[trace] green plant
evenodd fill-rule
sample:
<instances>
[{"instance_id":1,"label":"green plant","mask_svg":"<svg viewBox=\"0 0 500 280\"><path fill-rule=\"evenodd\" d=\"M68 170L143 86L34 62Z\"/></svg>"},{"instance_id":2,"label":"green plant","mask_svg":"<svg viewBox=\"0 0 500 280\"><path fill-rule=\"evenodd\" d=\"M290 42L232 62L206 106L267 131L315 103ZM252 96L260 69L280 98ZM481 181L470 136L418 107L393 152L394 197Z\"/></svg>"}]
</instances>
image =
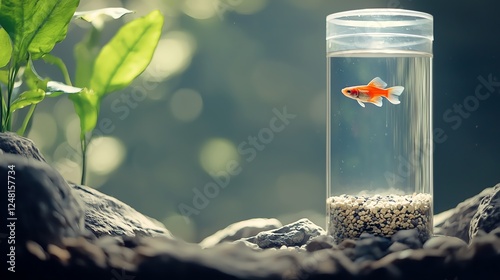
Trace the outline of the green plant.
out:
<instances>
[{"instance_id":1,"label":"green plant","mask_svg":"<svg viewBox=\"0 0 500 280\"><path fill-rule=\"evenodd\" d=\"M42 1L30 0L0 0L0 132L12 131L13 113L25 107L29 107L23 121L17 130L18 135L24 135L38 103L48 97L67 95L72 102L80 121L80 141L82 152L82 184L85 184L86 168L86 151L98 118L101 100L110 93L125 88L138 76L142 73L149 64L161 35L163 23L163 17L159 11L154 11L144 17L135 19L121 27L112 39L100 49L99 39L103 26L102 16L107 16L115 19L132 12L122 8L110 8L92 11L75 13L80 0L46 0ZM76 66L73 85L66 66L62 60L51 53L54 46L65 38L71 20L85 20L91 24L89 32L74 48ZM41 59L58 67L64 76L64 83L41 77L34 68L33 60Z\"/></svg>"}]
</instances>

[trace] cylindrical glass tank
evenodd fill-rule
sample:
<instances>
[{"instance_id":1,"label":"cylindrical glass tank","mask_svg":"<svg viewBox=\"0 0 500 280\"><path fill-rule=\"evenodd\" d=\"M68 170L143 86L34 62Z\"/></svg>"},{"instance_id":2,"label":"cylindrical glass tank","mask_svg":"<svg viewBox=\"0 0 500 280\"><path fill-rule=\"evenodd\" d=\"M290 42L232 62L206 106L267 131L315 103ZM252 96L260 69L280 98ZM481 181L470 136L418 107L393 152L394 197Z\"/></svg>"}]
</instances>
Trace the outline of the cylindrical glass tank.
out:
<instances>
[{"instance_id":1,"label":"cylindrical glass tank","mask_svg":"<svg viewBox=\"0 0 500 280\"><path fill-rule=\"evenodd\" d=\"M432 60L433 18L430 14L400 9L366 9L343 12L330 15L326 18L327 66L327 230L337 243L345 239L356 239L364 232L379 236L389 237L399 230L416 229L421 240L425 241L431 236L433 227L432 104Z\"/></svg>"}]
</instances>

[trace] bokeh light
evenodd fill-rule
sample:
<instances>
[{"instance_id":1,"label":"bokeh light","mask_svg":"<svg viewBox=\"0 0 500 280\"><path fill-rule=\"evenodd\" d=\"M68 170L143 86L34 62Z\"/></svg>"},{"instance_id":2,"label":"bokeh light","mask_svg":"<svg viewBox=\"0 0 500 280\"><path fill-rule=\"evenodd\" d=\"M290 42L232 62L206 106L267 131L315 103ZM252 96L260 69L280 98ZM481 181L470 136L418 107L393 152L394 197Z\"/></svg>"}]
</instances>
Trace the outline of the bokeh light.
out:
<instances>
[{"instance_id":1,"label":"bokeh light","mask_svg":"<svg viewBox=\"0 0 500 280\"><path fill-rule=\"evenodd\" d=\"M146 80L147 79L153 80L158 82L168 78L172 75L177 74L185 70L190 63L196 48L196 43L192 36L188 33L181 31L173 31L164 35L162 39L159 42L152 60L145 73Z\"/></svg>"},{"instance_id":2,"label":"bokeh light","mask_svg":"<svg viewBox=\"0 0 500 280\"><path fill-rule=\"evenodd\" d=\"M204 143L200 152L199 159L201 165L204 170L209 174L215 174L220 171L226 171L226 165L232 160L239 161L239 155L235 146L232 142L226 139L220 138L213 138Z\"/></svg>"},{"instance_id":3,"label":"bokeh light","mask_svg":"<svg viewBox=\"0 0 500 280\"><path fill-rule=\"evenodd\" d=\"M227 2L227 5L230 5L230 8L234 9L236 13L250 15L258 12L265 8L267 4L267 0L235 0Z\"/></svg>"},{"instance_id":4,"label":"bokeh light","mask_svg":"<svg viewBox=\"0 0 500 280\"><path fill-rule=\"evenodd\" d=\"M189 241L194 239L196 235L196 228L193 222L188 218L178 214L174 213L169 213L162 222L168 230L169 229L174 236L177 236L186 241Z\"/></svg>"},{"instance_id":5,"label":"bokeh light","mask_svg":"<svg viewBox=\"0 0 500 280\"><path fill-rule=\"evenodd\" d=\"M41 112L36 115L36 118L33 118L31 129L28 134L28 138L34 141L39 149L48 149L52 148L56 141L57 137L58 129L56 121L53 115L45 112Z\"/></svg>"},{"instance_id":6,"label":"bokeh light","mask_svg":"<svg viewBox=\"0 0 500 280\"><path fill-rule=\"evenodd\" d=\"M321 126L325 126L326 124L326 96L325 92L321 92L312 96L312 98L309 105L309 114L311 119L316 125Z\"/></svg>"},{"instance_id":7,"label":"bokeh light","mask_svg":"<svg viewBox=\"0 0 500 280\"><path fill-rule=\"evenodd\" d=\"M106 175L112 172L120 166L123 161L125 157L126 153L125 147L121 140L116 138L107 136L97 137L93 139L88 147L88 152L87 156L88 168L91 172L102 175Z\"/></svg>"},{"instance_id":8,"label":"bokeh light","mask_svg":"<svg viewBox=\"0 0 500 280\"><path fill-rule=\"evenodd\" d=\"M185 122L189 122L195 120L199 116L202 111L203 105L203 101L201 96L198 92L191 89L180 89L173 94L171 99L169 103L170 110L175 119Z\"/></svg>"},{"instance_id":9,"label":"bokeh light","mask_svg":"<svg viewBox=\"0 0 500 280\"><path fill-rule=\"evenodd\" d=\"M216 14L219 4L220 6L219 0L184 0L182 7L183 12L187 15L193 18L198 19L208 19L212 17Z\"/></svg>"}]
</instances>

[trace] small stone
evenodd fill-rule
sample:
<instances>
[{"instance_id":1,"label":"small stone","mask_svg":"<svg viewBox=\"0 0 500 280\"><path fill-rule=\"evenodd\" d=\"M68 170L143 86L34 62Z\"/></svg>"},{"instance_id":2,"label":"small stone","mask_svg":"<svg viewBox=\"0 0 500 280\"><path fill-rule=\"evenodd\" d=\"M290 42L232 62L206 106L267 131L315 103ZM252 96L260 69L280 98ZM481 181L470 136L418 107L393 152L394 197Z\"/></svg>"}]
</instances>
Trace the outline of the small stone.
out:
<instances>
[{"instance_id":1,"label":"small stone","mask_svg":"<svg viewBox=\"0 0 500 280\"><path fill-rule=\"evenodd\" d=\"M402 243L406 245L410 248L413 249L417 249L422 248L422 243L419 238L419 234L418 230L414 229L410 229L408 230L401 230L395 233L390 239L394 242L398 242Z\"/></svg>"},{"instance_id":2,"label":"small stone","mask_svg":"<svg viewBox=\"0 0 500 280\"><path fill-rule=\"evenodd\" d=\"M356 259L361 258L365 258L373 260L377 260L381 258L386 255L386 251L391 244L389 239L378 237L373 237L369 238L361 239L356 242L355 253Z\"/></svg>"},{"instance_id":3,"label":"small stone","mask_svg":"<svg viewBox=\"0 0 500 280\"><path fill-rule=\"evenodd\" d=\"M405 250L411 248L407 245L399 242L394 242L388 249L389 252L397 252Z\"/></svg>"},{"instance_id":4,"label":"small stone","mask_svg":"<svg viewBox=\"0 0 500 280\"><path fill-rule=\"evenodd\" d=\"M278 248L284 245L288 247L295 246L301 246L307 243L312 238L320 235L324 235L325 231L320 227L313 223L309 220L304 218L295 222L274 230L260 232L255 236L242 239L256 244L262 249L274 247Z\"/></svg>"},{"instance_id":5,"label":"small stone","mask_svg":"<svg viewBox=\"0 0 500 280\"><path fill-rule=\"evenodd\" d=\"M207 237L199 243L201 247L206 248L212 247L225 241L232 241L257 235L259 232L271 230L276 229L282 226L281 222L276 219L272 219L256 218L242 221L234 223L219 231Z\"/></svg>"},{"instance_id":6,"label":"small stone","mask_svg":"<svg viewBox=\"0 0 500 280\"><path fill-rule=\"evenodd\" d=\"M318 251L318 250L335 248L338 246L335 245L333 237L329 235L321 235L311 239L306 245L305 249L309 252Z\"/></svg>"},{"instance_id":7,"label":"small stone","mask_svg":"<svg viewBox=\"0 0 500 280\"><path fill-rule=\"evenodd\" d=\"M438 236L430 238L427 242L424 243L423 248L425 249L429 249L452 250L457 250L463 247L467 246L467 243L461 239L456 237L448 236Z\"/></svg>"},{"instance_id":8,"label":"small stone","mask_svg":"<svg viewBox=\"0 0 500 280\"><path fill-rule=\"evenodd\" d=\"M356 241L351 239L344 239L338 246L338 247L340 250L344 250L346 248L355 248L356 246Z\"/></svg>"}]
</instances>

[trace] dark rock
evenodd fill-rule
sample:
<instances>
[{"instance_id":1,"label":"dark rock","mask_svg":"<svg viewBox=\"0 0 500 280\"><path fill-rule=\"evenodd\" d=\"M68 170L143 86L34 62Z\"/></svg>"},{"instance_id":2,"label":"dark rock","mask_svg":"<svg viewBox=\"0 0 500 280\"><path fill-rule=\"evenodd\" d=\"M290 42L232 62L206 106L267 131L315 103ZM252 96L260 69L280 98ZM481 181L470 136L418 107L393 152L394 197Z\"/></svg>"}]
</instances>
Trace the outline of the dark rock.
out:
<instances>
[{"instance_id":1,"label":"dark rock","mask_svg":"<svg viewBox=\"0 0 500 280\"><path fill-rule=\"evenodd\" d=\"M483 197L477 210L475 214L472 218L470 223L469 234L469 239L474 238L480 230L485 231L483 232L488 233L497 228L500 227L500 184L498 184L493 188L493 192Z\"/></svg>"},{"instance_id":2,"label":"dark rock","mask_svg":"<svg viewBox=\"0 0 500 280\"><path fill-rule=\"evenodd\" d=\"M424 243L423 248L426 249L450 250L457 250L463 247L467 246L467 243L461 239L456 237L448 236L435 236L437 237L433 237Z\"/></svg>"},{"instance_id":3,"label":"dark rock","mask_svg":"<svg viewBox=\"0 0 500 280\"><path fill-rule=\"evenodd\" d=\"M434 233L437 234L449 236L454 236L459 238L469 243L469 234L470 222L473 216L475 215L481 201L484 197L489 196L496 192L493 187L491 188L487 188L477 195L462 202L457 205L454 209L447 211L445 219L440 219L444 221L444 223L435 225Z\"/></svg>"},{"instance_id":4,"label":"dark rock","mask_svg":"<svg viewBox=\"0 0 500 280\"><path fill-rule=\"evenodd\" d=\"M422 248L422 242L421 242L419 237L419 233L417 229L411 229L407 230L401 230L395 233L390 239L394 242L399 242L404 244L408 246L409 248L414 249Z\"/></svg>"},{"instance_id":5,"label":"dark rock","mask_svg":"<svg viewBox=\"0 0 500 280\"><path fill-rule=\"evenodd\" d=\"M85 227L98 237L105 235L106 236L161 236L172 237L171 233L159 222L138 212L128 205L112 197L106 195L96 190L86 186L70 184L74 192L85 205Z\"/></svg>"},{"instance_id":6,"label":"dark rock","mask_svg":"<svg viewBox=\"0 0 500 280\"><path fill-rule=\"evenodd\" d=\"M356 241L351 239L345 239L338 245L339 249L344 250L346 248L355 248L356 246Z\"/></svg>"},{"instance_id":7,"label":"dark rock","mask_svg":"<svg viewBox=\"0 0 500 280\"><path fill-rule=\"evenodd\" d=\"M40 152L33 142L33 141L27 138L23 137L11 132L6 132L4 133L0 133L0 156L2 153L9 154L13 154L22 156L26 158L30 158L45 162L45 160Z\"/></svg>"},{"instance_id":8,"label":"dark rock","mask_svg":"<svg viewBox=\"0 0 500 280\"><path fill-rule=\"evenodd\" d=\"M274 230L266 231L258 233L256 236L244 239L242 239L257 244L261 248L279 248L284 245L288 247L305 245L309 239L326 233L322 228L316 225L309 220L304 218L295 222Z\"/></svg>"},{"instance_id":9,"label":"dark rock","mask_svg":"<svg viewBox=\"0 0 500 280\"><path fill-rule=\"evenodd\" d=\"M3 185L5 193L8 186L13 187L15 197L10 206L12 215L15 221L16 244L24 244L28 239L44 247L49 243L60 244L63 237L76 237L84 234L84 212L80 201L74 196L73 192L61 175L47 164L41 161L19 155L4 154L0 158L0 181ZM5 207L4 211L8 210L5 202ZM5 195L2 199L8 200Z\"/></svg>"},{"instance_id":10,"label":"dark rock","mask_svg":"<svg viewBox=\"0 0 500 280\"><path fill-rule=\"evenodd\" d=\"M59 174L45 163L20 153L24 156L0 155L0 181L7 182L9 165L15 165L16 199L16 279L86 279L99 280L122 279L351 279L495 279L500 273L500 228L492 228L490 207L497 199L493 193L480 205L484 207L483 215L478 214L477 231L468 246L463 240L456 237L440 236L432 238L425 243L422 249L412 250L407 247L418 247L414 240L414 232L404 231L395 235L392 240L365 234L358 240L345 240L336 247L332 242L332 238L325 235L322 228L304 219L277 229L261 232L256 235L204 249L199 244L190 244L171 238L169 232L160 224L115 199L83 186L69 186ZM464 229L473 207L471 202L464 212L456 209L450 215L450 220L439 225L438 230ZM84 228L85 220L89 229L101 238L92 238ZM0 239L8 236L0 232ZM86 207L87 221L82 206ZM310 252L303 251L305 245ZM8 242L0 242L3 247Z\"/></svg>"},{"instance_id":11,"label":"dark rock","mask_svg":"<svg viewBox=\"0 0 500 280\"><path fill-rule=\"evenodd\" d=\"M280 221L276 219L255 218L238 222L230 225L223 229L206 238L200 242L200 246L204 248L212 247L220 243L227 241L234 241L243 238L251 237L256 235L260 232L265 231L276 229L281 227L282 225Z\"/></svg>"},{"instance_id":12,"label":"dark rock","mask_svg":"<svg viewBox=\"0 0 500 280\"><path fill-rule=\"evenodd\" d=\"M388 249L392 243L389 239L381 237L366 237L363 239L361 239L356 242L355 253L355 257L357 262L368 260L377 260L381 258L387 254Z\"/></svg>"},{"instance_id":13,"label":"dark rock","mask_svg":"<svg viewBox=\"0 0 500 280\"><path fill-rule=\"evenodd\" d=\"M306 250L310 252L325 249L337 248L334 241L333 237L329 235L321 235L311 239L306 245Z\"/></svg>"}]
</instances>

